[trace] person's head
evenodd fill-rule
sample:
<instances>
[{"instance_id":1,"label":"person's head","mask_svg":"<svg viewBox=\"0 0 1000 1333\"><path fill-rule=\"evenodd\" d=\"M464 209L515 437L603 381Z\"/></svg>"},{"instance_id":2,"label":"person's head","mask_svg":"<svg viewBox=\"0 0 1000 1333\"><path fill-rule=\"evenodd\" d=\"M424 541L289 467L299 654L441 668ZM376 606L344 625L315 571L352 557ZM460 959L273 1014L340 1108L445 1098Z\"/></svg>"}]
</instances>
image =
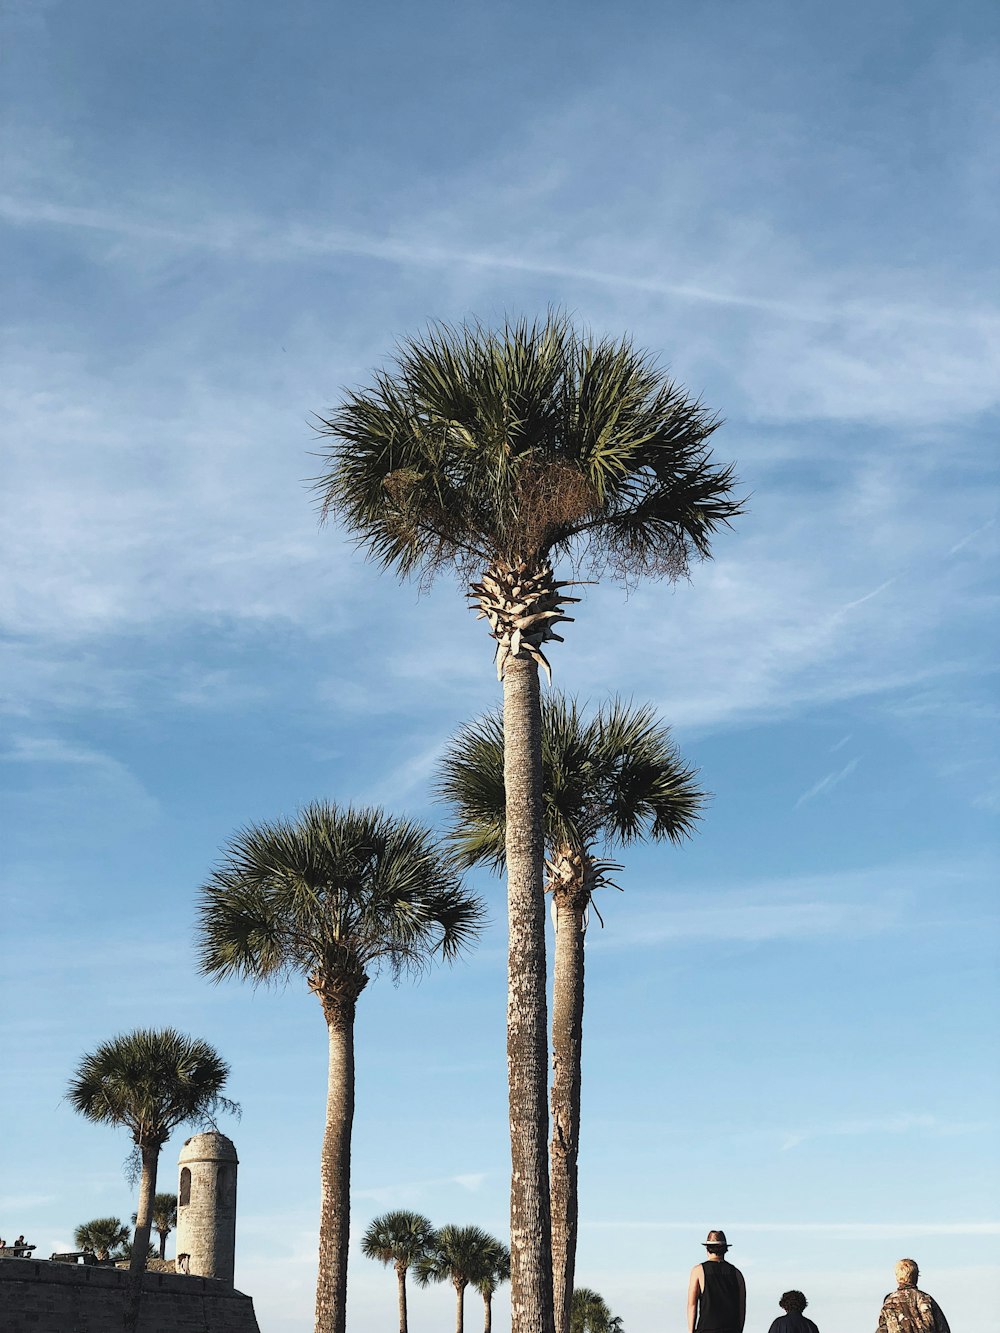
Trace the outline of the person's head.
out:
<instances>
[{"instance_id":1,"label":"person's head","mask_svg":"<svg viewBox=\"0 0 1000 1333\"><path fill-rule=\"evenodd\" d=\"M801 1314L808 1304L806 1297L801 1291L795 1290L784 1292L779 1301L779 1306L788 1313Z\"/></svg>"},{"instance_id":2,"label":"person's head","mask_svg":"<svg viewBox=\"0 0 1000 1333\"><path fill-rule=\"evenodd\" d=\"M729 1247L724 1231L714 1229L709 1231L705 1242L702 1242L706 1248L709 1255L713 1257L722 1258Z\"/></svg>"},{"instance_id":3,"label":"person's head","mask_svg":"<svg viewBox=\"0 0 1000 1333\"><path fill-rule=\"evenodd\" d=\"M898 1285L916 1285L919 1277L919 1269L917 1263L908 1257L898 1261L895 1266L895 1276Z\"/></svg>"}]
</instances>

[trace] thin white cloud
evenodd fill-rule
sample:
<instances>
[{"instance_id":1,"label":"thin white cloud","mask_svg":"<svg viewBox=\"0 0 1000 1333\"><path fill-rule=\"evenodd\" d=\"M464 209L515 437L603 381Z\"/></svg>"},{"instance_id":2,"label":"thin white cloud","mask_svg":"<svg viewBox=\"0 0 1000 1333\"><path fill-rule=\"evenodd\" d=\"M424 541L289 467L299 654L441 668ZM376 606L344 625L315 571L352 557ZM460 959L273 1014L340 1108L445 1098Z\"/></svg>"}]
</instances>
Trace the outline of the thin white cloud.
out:
<instances>
[{"instance_id":1,"label":"thin white cloud","mask_svg":"<svg viewBox=\"0 0 1000 1333\"><path fill-rule=\"evenodd\" d=\"M839 785L857 769L859 760L855 758L849 761L844 767L828 774L802 793L795 802L795 809L818 796L828 794Z\"/></svg>"},{"instance_id":2,"label":"thin white cloud","mask_svg":"<svg viewBox=\"0 0 1000 1333\"><path fill-rule=\"evenodd\" d=\"M860 1137L922 1133L945 1137L981 1132L990 1126L984 1122L953 1123L941 1121L939 1117L925 1113L900 1113L895 1115L851 1119L803 1128L787 1133L781 1145L783 1151L789 1151L817 1138Z\"/></svg>"}]
</instances>

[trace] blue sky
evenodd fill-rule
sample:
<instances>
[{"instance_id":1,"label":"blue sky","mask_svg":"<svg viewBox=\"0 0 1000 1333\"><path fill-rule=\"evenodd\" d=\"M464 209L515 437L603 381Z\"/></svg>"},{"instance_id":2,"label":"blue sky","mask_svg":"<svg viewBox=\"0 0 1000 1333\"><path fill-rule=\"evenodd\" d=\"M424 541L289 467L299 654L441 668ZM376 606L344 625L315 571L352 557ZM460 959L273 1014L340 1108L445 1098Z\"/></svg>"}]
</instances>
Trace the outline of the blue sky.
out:
<instances>
[{"instance_id":1,"label":"blue sky","mask_svg":"<svg viewBox=\"0 0 1000 1333\"><path fill-rule=\"evenodd\" d=\"M126 1140L76 1120L60 1097L79 1054L123 1028L170 1023L211 1039L232 1064L242 1173L237 1283L254 1295L263 1333L293 1333L311 1318L326 1047L319 1008L308 994L207 987L192 971L194 894L232 830L323 796L444 819L427 796L438 752L453 729L497 700L489 642L447 579L425 597L366 566L335 529L320 530L304 480L316 470L310 421L426 322L565 309L598 332L630 333L726 419L715 453L738 464L750 510L687 584L591 588L553 661L558 685L596 702L615 690L656 704L715 797L699 837L682 850L629 852L623 883L589 942L579 1281L602 1291L631 1333L681 1322L687 1275L708 1226L725 1226L749 1285L749 1330L768 1327L782 1289L803 1287L822 1333L873 1326L896 1258L912 1253L956 1329L986 1333L1000 1297L997 915L996 442L1000 348L995 231L999 22L991 4L508 4L118 3L9 0L4 144L3 629L3 1116L0 1230L62 1249L78 1221L135 1207L121 1170ZM483 876L494 924L476 955L412 988L373 984L359 1007L353 1227L396 1205L504 1232L506 1211L503 890ZM353 1256L350 1327L373 1333L395 1317L392 1275ZM413 1333L451 1317L448 1292L413 1297ZM164 1185L171 1183L180 1137L164 1150Z\"/></svg>"}]
</instances>

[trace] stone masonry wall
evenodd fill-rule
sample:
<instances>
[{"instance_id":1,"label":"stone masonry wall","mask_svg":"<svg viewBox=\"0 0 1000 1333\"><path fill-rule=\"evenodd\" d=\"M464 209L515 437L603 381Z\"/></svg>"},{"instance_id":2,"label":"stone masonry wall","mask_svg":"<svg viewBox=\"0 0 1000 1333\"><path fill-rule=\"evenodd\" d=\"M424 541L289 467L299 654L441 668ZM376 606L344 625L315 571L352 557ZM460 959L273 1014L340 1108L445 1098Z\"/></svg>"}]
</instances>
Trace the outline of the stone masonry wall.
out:
<instances>
[{"instance_id":1,"label":"stone masonry wall","mask_svg":"<svg viewBox=\"0 0 1000 1333\"><path fill-rule=\"evenodd\" d=\"M116 1269L21 1259L0 1259L0 1328L5 1333L120 1333L128 1273ZM250 1297L235 1291L226 1283L208 1278L149 1272L144 1276L138 1333L260 1333Z\"/></svg>"}]
</instances>

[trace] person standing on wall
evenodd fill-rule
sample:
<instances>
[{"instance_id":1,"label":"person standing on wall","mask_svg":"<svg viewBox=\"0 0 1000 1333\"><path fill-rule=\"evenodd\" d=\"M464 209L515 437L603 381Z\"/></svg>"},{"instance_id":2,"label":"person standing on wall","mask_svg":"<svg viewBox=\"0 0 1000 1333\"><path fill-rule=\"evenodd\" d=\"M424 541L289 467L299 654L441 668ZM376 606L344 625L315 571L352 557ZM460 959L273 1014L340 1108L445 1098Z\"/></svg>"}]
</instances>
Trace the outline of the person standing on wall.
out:
<instances>
[{"instance_id":1,"label":"person standing on wall","mask_svg":"<svg viewBox=\"0 0 1000 1333\"><path fill-rule=\"evenodd\" d=\"M705 1261L696 1265L691 1271L688 1290L687 1313L687 1333L743 1333L746 1313L746 1293L743 1274L724 1258L729 1247L724 1231L712 1229L703 1243L708 1252Z\"/></svg>"}]
</instances>

